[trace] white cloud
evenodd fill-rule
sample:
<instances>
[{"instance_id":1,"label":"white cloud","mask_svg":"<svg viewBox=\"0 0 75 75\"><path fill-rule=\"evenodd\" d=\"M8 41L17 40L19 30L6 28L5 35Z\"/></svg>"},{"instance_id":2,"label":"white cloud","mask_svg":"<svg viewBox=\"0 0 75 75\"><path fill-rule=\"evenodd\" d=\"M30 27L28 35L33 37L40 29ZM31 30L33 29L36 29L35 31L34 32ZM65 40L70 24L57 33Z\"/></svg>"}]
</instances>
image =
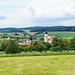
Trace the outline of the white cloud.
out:
<instances>
[{"instance_id":1,"label":"white cloud","mask_svg":"<svg viewBox=\"0 0 75 75\"><path fill-rule=\"evenodd\" d=\"M8 14L3 14L1 13L2 16L6 16L7 18L4 20L0 20L0 25L4 25L4 27L10 27L8 26L13 27L21 27L30 26L34 25L32 26L39 25L47 25L45 24L50 25L74 25L75 23L74 19L75 19L75 18L72 18L74 15L75 17L75 0L32 0L32 2L29 0L15 0L7 2L5 0L4 4L7 5L12 5L10 4L15 5L19 5L20 6L14 9L15 12L16 10L16 13L10 14L12 13ZM57 20L58 18L60 19L60 18L64 19L62 18L66 18L66 19L62 21L63 20L59 21L61 20L56 21L52 22L54 21L50 19L54 19ZM71 16L72 19L67 20L69 19L67 18L65 17L69 17L70 19L70 15ZM24 5L25 3L25 7L20 7L22 5ZM0 3L1 5L2 0ZM10 9L11 10L12 12L12 9ZM44 19L46 20L41 20Z\"/></svg>"},{"instance_id":2,"label":"white cloud","mask_svg":"<svg viewBox=\"0 0 75 75\"><path fill-rule=\"evenodd\" d=\"M0 0L0 5L5 5L3 6L9 5L7 6L12 5L20 5L18 6L23 5L29 5L27 4L31 3L32 0L9 0L5 1L7 0L2 0L1 2Z\"/></svg>"},{"instance_id":3,"label":"white cloud","mask_svg":"<svg viewBox=\"0 0 75 75\"><path fill-rule=\"evenodd\" d=\"M61 17L65 16L66 13L71 13L72 11L75 12L75 6L74 8L75 2L74 0L60 0L62 1L58 0L34 0L33 3L30 4L30 8L31 6L34 10L37 17L52 17L50 18L55 17ZM72 14L73 14L73 13L72 12Z\"/></svg>"}]
</instances>

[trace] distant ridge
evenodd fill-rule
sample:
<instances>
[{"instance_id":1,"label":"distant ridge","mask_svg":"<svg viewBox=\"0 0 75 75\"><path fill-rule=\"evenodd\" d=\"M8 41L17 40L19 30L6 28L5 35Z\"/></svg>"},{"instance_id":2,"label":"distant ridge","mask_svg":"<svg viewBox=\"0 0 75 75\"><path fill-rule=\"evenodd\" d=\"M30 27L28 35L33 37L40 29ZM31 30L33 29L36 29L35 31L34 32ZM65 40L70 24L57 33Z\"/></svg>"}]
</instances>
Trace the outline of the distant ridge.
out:
<instances>
[{"instance_id":1,"label":"distant ridge","mask_svg":"<svg viewBox=\"0 0 75 75\"><path fill-rule=\"evenodd\" d=\"M41 31L39 32L44 31L42 32L47 31L75 31L75 26L34 26L32 27L19 28L15 28L13 27L7 28L0 28L0 31L4 31L13 30L21 30L25 29L28 30L28 29L32 31L30 32L36 32Z\"/></svg>"}]
</instances>

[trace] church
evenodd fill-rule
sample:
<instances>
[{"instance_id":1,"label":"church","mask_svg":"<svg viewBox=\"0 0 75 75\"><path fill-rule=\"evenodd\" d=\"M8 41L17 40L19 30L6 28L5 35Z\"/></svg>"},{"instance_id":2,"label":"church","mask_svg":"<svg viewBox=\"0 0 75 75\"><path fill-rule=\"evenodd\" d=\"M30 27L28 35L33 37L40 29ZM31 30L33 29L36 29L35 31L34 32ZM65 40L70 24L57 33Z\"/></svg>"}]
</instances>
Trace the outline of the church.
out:
<instances>
[{"instance_id":1,"label":"church","mask_svg":"<svg viewBox=\"0 0 75 75\"><path fill-rule=\"evenodd\" d=\"M44 42L45 40L45 42L49 42L51 44L53 40L56 36L48 36L48 32L45 32Z\"/></svg>"}]
</instances>

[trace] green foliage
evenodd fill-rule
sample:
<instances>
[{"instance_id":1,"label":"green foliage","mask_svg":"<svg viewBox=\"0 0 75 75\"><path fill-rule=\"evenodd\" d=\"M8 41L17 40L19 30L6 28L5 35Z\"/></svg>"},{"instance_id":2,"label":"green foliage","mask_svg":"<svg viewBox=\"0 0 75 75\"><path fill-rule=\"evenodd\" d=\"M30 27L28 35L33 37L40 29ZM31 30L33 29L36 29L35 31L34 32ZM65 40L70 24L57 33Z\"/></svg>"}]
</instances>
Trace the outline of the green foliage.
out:
<instances>
[{"instance_id":1,"label":"green foliage","mask_svg":"<svg viewBox=\"0 0 75 75\"><path fill-rule=\"evenodd\" d=\"M17 42L14 40L10 40L8 45L6 49L5 50L6 54L11 54L12 52L12 54L16 53L20 53L22 51L19 50Z\"/></svg>"},{"instance_id":2,"label":"green foliage","mask_svg":"<svg viewBox=\"0 0 75 75\"><path fill-rule=\"evenodd\" d=\"M51 44L47 42L44 43L47 51L48 50L51 48Z\"/></svg>"},{"instance_id":3,"label":"green foliage","mask_svg":"<svg viewBox=\"0 0 75 75\"><path fill-rule=\"evenodd\" d=\"M31 31L29 32L42 32L49 31L47 32L51 31L53 32L54 31L75 31L75 26L59 26L53 27L55 26L51 27L39 27L31 28Z\"/></svg>"},{"instance_id":4,"label":"green foliage","mask_svg":"<svg viewBox=\"0 0 75 75\"><path fill-rule=\"evenodd\" d=\"M32 41L31 44L34 48L35 51L39 52L46 51L47 46L46 46L45 42L39 41Z\"/></svg>"},{"instance_id":5,"label":"green foliage","mask_svg":"<svg viewBox=\"0 0 75 75\"><path fill-rule=\"evenodd\" d=\"M29 39L32 40L32 36L30 36Z\"/></svg>"},{"instance_id":6,"label":"green foliage","mask_svg":"<svg viewBox=\"0 0 75 75\"><path fill-rule=\"evenodd\" d=\"M59 51L63 50L63 48L64 44L62 39L58 39L58 37L56 37L53 39L52 46L50 49L50 50L55 51Z\"/></svg>"},{"instance_id":7,"label":"green foliage","mask_svg":"<svg viewBox=\"0 0 75 75\"><path fill-rule=\"evenodd\" d=\"M44 41L44 37L43 39L42 37L38 40L43 41Z\"/></svg>"},{"instance_id":8,"label":"green foliage","mask_svg":"<svg viewBox=\"0 0 75 75\"><path fill-rule=\"evenodd\" d=\"M35 47L35 49L37 52L41 52L46 50L45 45L41 44L37 44Z\"/></svg>"},{"instance_id":9,"label":"green foliage","mask_svg":"<svg viewBox=\"0 0 75 75\"><path fill-rule=\"evenodd\" d=\"M35 47L31 45L27 47L28 51L32 52L32 51L36 50L33 48Z\"/></svg>"},{"instance_id":10,"label":"green foliage","mask_svg":"<svg viewBox=\"0 0 75 75\"><path fill-rule=\"evenodd\" d=\"M33 45L34 46L38 44L38 42L36 41L32 41L30 45Z\"/></svg>"},{"instance_id":11,"label":"green foliage","mask_svg":"<svg viewBox=\"0 0 75 75\"><path fill-rule=\"evenodd\" d=\"M71 38L71 47L74 51L75 49L75 36L72 40Z\"/></svg>"},{"instance_id":12,"label":"green foliage","mask_svg":"<svg viewBox=\"0 0 75 75\"><path fill-rule=\"evenodd\" d=\"M26 52L30 51L28 49L28 46L26 46L25 48L24 46L24 51Z\"/></svg>"},{"instance_id":13,"label":"green foliage","mask_svg":"<svg viewBox=\"0 0 75 75\"><path fill-rule=\"evenodd\" d=\"M62 50L60 46L55 46L57 47L51 47L50 50L52 51L56 51L54 52L58 51L61 51Z\"/></svg>"},{"instance_id":14,"label":"green foliage","mask_svg":"<svg viewBox=\"0 0 75 75\"><path fill-rule=\"evenodd\" d=\"M69 39L63 39L64 47L63 45L63 50L68 50L66 51L71 50L71 40Z\"/></svg>"},{"instance_id":15,"label":"green foliage","mask_svg":"<svg viewBox=\"0 0 75 75\"><path fill-rule=\"evenodd\" d=\"M5 39L1 41L1 47L3 51L5 50L9 43L9 42L10 41Z\"/></svg>"},{"instance_id":16,"label":"green foliage","mask_svg":"<svg viewBox=\"0 0 75 75\"><path fill-rule=\"evenodd\" d=\"M24 47L20 46L19 45L19 50L22 51L24 51Z\"/></svg>"}]
</instances>

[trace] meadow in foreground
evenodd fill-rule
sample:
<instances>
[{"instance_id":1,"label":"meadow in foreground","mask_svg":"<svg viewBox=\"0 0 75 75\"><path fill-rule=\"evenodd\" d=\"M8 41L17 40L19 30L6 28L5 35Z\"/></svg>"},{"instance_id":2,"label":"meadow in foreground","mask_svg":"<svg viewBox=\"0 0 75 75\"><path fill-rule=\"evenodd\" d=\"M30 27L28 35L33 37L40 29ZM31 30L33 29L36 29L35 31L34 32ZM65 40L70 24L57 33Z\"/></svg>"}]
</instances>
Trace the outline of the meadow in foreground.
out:
<instances>
[{"instance_id":1,"label":"meadow in foreground","mask_svg":"<svg viewBox=\"0 0 75 75\"><path fill-rule=\"evenodd\" d=\"M23 57L10 57L0 58L0 75L75 75L75 55L60 55L54 56L55 55L51 56L37 56Z\"/></svg>"}]
</instances>

